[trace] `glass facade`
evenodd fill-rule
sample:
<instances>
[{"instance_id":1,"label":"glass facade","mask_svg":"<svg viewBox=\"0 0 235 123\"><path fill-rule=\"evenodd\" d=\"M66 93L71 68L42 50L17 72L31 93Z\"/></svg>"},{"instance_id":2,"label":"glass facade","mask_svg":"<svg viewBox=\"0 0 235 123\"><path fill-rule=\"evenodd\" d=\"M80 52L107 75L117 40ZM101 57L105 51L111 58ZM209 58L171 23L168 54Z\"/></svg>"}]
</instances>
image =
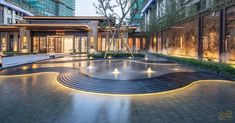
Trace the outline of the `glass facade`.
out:
<instances>
[{"instance_id":1,"label":"glass facade","mask_svg":"<svg viewBox=\"0 0 235 123\"><path fill-rule=\"evenodd\" d=\"M138 12L136 14L135 13L136 9L136 6L133 7L130 11L130 15L132 16L134 16L133 20L133 23L136 24L140 24L142 18L141 13L141 11L143 7L144 0L138 0ZM131 2L132 4L134 0L131 0L130 4ZM135 14L136 15L135 16L133 15Z\"/></svg>"},{"instance_id":2,"label":"glass facade","mask_svg":"<svg viewBox=\"0 0 235 123\"><path fill-rule=\"evenodd\" d=\"M226 53L224 54L225 56L226 62L235 64L235 6L228 8L226 12L226 33L225 48Z\"/></svg>"},{"instance_id":3,"label":"glass facade","mask_svg":"<svg viewBox=\"0 0 235 123\"><path fill-rule=\"evenodd\" d=\"M156 51L166 54L178 56L183 56L188 57L197 58L198 42L197 44L198 38L198 32L197 34L198 28L198 24L196 20L196 18L193 19L183 24L180 24L176 26L174 26L166 30L155 35L152 40L152 48Z\"/></svg>"},{"instance_id":4,"label":"glass facade","mask_svg":"<svg viewBox=\"0 0 235 123\"><path fill-rule=\"evenodd\" d=\"M219 40L220 18L220 13L218 12L213 12L213 13L206 15L203 18L203 58L207 60L213 60L218 61L219 57Z\"/></svg>"},{"instance_id":5,"label":"glass facade","mask_svg":"<svg viewBox=\"0 0 235 123\"><path fill-rule=\"evenodd\" d=\"M109 47L110 46L110 51L127 51L127 47L125 46L127 44L130 49L134 51L137 51L144 50L145 46L142 45L146 45L146 41L145 37L141 36L137 36L131 35L127 38L129 39L123 39L126 40L126 43L125 45L124 41L122 43L122 41L118 39L114 39L113 43L110 45L112 46L109 45L111 40L112 36L105 32L101 32L98 34L97 49L99 51L106 51Z\"/></svg>"},{"instance_id":6,"label":"glass facade","mask_svg":"<svg viewBox=\"0 0 235 123\"><path fill-rule=\"evenodd\" d=\"M191 9L196 6L197 13L193 14L187 9L183 10L179 9L180 10L175 13L182 14L182 20L180 16L177 17L178 21L173 21L177 18L171 17L166 16L172 12L163 9L170 9L163 7L175 1L169 1L164 0L166 5L163 5L164 2L158 1L162 4L159 4L157 1L156 6L152 5L156 8L156 14L158 18L154 21L150 20L154 23L157 19L156 30L150 30L151 34L149 38L150 40L150 49L157 52L175 56L195 58L210 61L220 62L232 64L235 64L235 2L231 0L222 1L220 0L205 0L197 2L191 6L190 4L186 8ZM145 20L147 20L146 15L149 13L145 13ZM188 18L183 18L186 14ZM148 12L151 11L153 9L149 9ZM203 9L205 11L198 11ZM182 8L180 5L178 8ZM152 25L147 23L146 25ZM178 10L177 7L176 5L176 10ZM185 5L188 5L186 2Z\"/></svg>"},{"instance_id":7,"label":"glass facade","mask_svg":"<svg viewBox=\"0 0 235 123\"><path fill-rule=\"evenodd\" d=\"M23 1L23 2L19 0L6 0L6 1L14 4L22 8L31 12L36 16L74 16L75 12L75 0L31 0Z\"/></svg>"}]
</instances>

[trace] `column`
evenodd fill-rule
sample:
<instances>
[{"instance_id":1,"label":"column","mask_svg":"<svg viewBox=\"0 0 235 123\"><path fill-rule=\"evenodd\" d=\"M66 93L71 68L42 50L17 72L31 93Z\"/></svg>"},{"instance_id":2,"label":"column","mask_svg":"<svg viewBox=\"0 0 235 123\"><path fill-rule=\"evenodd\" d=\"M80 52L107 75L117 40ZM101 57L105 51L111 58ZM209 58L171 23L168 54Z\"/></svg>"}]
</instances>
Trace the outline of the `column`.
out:
<instances>
[{"instance_id":1,"label":"column","mask_svg":"<svg viewBox=\"0 0 235 123\"><path fill-rule=\"evenodd\" d=\"M16 52L18 51L18 44L19 46L18 41L18 32L14 32L14 38L13 47L13 51Z\"/></svg>"},{"instance_id":2,"label":"column","mask_svg":"<svg viewBox=\"0 0 235 123\"><path fill-rule=\"evenodd\" d=\"M7 45L8 37L8 33L6 32L2 32L1 43L1 50L3 51L7 51Z\"/></svg>"},{"instance_id":3,"label":"column","mask_svg":"<svg viewBox=\"0 0 235 123\"><path fill-rule=\"evenodd\" d=\"M133 52L135 52L137 48L136 47L136 36L133 36Z\"/></svg>"},{"instance_id":4,"label":"column","mask_svg":"<svg viewBox=\"0 0 235 123\"><path fill-rule=\"evenodd\" d=\"M225 28L226 16L226 12L225 8L224 8L220 10L220 21L219 36L219 62L225 62L225 52L226 54L225 49Z\"/></svg>"},{"instance_id":5,"label":"column","mask_svg":"<svg viewBox=\"0 0 235 123\"><path fill-rule=\"evenodd\" d=\"M91 29L88 33L88 38L89 36L88 43L89 44L88 47L90 49L89 53L90 51L91 53L97 51L98 49L98 21L91 21L91 23L90 21L88 25L92 28Z\"/></svg>"},{"instance_id":6,"label":"column","mask_svg":"<svg viewBox=\"0 0 235 123\"><path fill-rule=\"evenodd\" d=\"M113 37L111 36L110 38L110 33L109 32L105 32L105 50L104 51L108 50L109 47L111 42L110 43L111 39L109 39ZM110 51L111 49L113 47L110 47Z\"/></svg>"},{"instance_id":7,"label":"column","mask_svg":"<svg viewBox=\"0 0 235 123\"><path fill-rule=\"evenodd\" d=\"M198 59L201 60L203 59L203 18L200 14L198 17Z\"/></svg>"},{"instance_id":8,"label":"column","mask_svg":"<svg viewBox=\"0 0 235 123\"><path fill-rule=\"evenodd\" d=\"M20 52L25 53L30 53L31 51L31 35L29 30L26 30L26 28L22 28L24 27L20 28L20 50L19 48Z\"/></svg>"},{"instance_id":9,"label":"column","mask_svg":"<svg viewBox=\"0 0 235 123\"><path fill-rule=\"evenodd\" d=\"M141 35L140 37L140 51L144 50L143 41L143 37Z\"/></svg>"}]
</instances>

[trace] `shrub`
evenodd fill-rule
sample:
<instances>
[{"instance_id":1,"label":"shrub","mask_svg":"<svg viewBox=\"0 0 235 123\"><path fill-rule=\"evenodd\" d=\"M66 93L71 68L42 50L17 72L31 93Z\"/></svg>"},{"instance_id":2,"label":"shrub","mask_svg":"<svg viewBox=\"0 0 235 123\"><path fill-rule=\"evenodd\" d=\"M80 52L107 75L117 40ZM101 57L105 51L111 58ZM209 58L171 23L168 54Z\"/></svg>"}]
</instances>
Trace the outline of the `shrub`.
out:
<instances>
[{"instance_id":1,"label":"shrub","mask_svg":"<svg viewBox=\"0 0 235 123\"><path fill-rule=\"evenodd\" d=\"M107 57L111 56L113 58L126 58L131 57L131 54L126 52L112 52L114 53L109 53L108 52ZM87 55L90 57L97 58L104 58L105 54L105 52L96 52L92 54ZM134 57L145 57L145 55L140 53L133 53Z\"/></svg>"},{"instance_id":2,"label":"shrub","mask_svg":"<svg viewBox=\"0 0 235 123\"><path fill-rule=\"evenodd\" d=\"M160 54L156 54L154 53L153 55L161 57L165 57L177 63L183 64L194 67L204 70L206 70L213 71L213 72L225 74L235 76L235 68L228 64L220 63L209 61L203 61L195 59L189 58L184 58L172 56L169 56Z\"/></svg>"}]
</instances>

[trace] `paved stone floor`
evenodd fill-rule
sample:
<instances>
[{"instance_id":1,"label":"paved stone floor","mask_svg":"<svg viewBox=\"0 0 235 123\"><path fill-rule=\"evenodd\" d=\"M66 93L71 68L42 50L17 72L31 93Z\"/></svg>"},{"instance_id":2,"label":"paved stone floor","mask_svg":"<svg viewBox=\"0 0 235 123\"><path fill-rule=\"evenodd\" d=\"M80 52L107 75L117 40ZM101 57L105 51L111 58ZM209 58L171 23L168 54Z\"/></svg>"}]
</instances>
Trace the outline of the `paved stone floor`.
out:
<instances>
[{"instance_id":1,"label":"paved stone floor","mask_svg":"<svg viewBox=\"0 0 235 123\"><path fill-rule=\"evenodd\" d=\"M166 93L162 93L147 95L109 95L92 93L71 89L60 84L57 78L59 74L51 72L43 71L46 73L25 74L13 76L9 76L6 71L6 76L0 76L0 123L165 123L183 123L218 123L216 122L235 123L235 82L228 79L224 80L224 76L219 76L213 79L219 79L217 80L200 80L185 88L175 91L171 91ZM188 73L180 73L176 74L171 74L163 81L186 81L190 79L195 81L202 77L207 77L207 74L197 76L193 76ZM49 67L52 69L55 67L73 67L68 63L60 63L56 60L57 64L48 64L43 67ZM37 68L44 65L42 64L33 64L32 67ZM22 66L23 68L28 66Z\"/></svg>"},{"instance_id":2,"label":"paved stone floor","mask_svg":"<svg viewBox=\"0 0 235 123\"><path fill-rule=\"evenodd\" d=\"M4 68L7 67L11 67L24 64L31 63L38 61L49 59L50 59L49 56L49 54L39 54L33 55L34 54L30 55L24 55L14 56L8 57L4 57L2 63ZM68 54L56 54L56 57L59 57L67 55Z\"/></svg>"},{"instance_id":3,"label":"paved stone floor","mask_svg":"<svg viewBox=\"0 0 235 123\"><path fill-rule=\"evenodd\" d=\"M235 102L235 82L215 81L205 81L196 83L191 86L179 91L152 95L132 96L115 96L94 94L77 91L65 87L59 84L56 79L58 74L54 73L40 73L42 74L29 75L17 77L0 77L0 122L3 123L146 123L169 122L181 122L190 123L209 122L213 123L222 122L234 122ZM233 119L220 119L221 112L228 112L228 111L233 113Z\"/></svg>"}]
</instances>

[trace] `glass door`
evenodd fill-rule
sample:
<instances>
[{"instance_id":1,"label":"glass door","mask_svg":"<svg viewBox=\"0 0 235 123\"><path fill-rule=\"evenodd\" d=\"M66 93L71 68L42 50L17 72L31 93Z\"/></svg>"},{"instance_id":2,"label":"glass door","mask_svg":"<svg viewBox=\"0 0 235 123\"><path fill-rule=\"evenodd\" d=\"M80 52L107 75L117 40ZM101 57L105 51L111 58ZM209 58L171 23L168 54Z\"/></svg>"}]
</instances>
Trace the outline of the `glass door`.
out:
<instances>
[{"instance_id":1,"label":"glass door","mask_svg":"<svg viewBox=\"0 0 235 123\"><path fill-rule=\"evenodd\" d=\"M62 38L60 37L56 37L55 40L55 47L54 45L55 49L55 53L62 53Z\"/></svg>"},{"instance_id":2,"label":"glass door","mask_svg":"<svg viewBox=\"0 0 235 123\"><path fill-rule=\"evenodd\" d=\"M87 49L88 45L87 41L87 37L85 36L84 35L81 39L81 53L87 53L88 52Z\"/></svg>"},{"instance_id":3,"label":"glass door","mask_svg":"<svg viewBox=\"0 0 235 123\"><path fill-rule=\"evenodd\" d=\"M75 47L75 53L87 53L88 51L88 44L87 37L85 36L76 36L75 39L74 46L75 44L74 49Z\"/></svg>"},{"instance_id":4,"label":"glass door","mask_svg":"<svg viewBox=\"0 0 235 123\"><path fill-rule=\"evenodd\" d=\"M58 53L62 53L62 46L63 38L59 37L48 37L47 46L47 52L49 53L53 52Z\"/></svg>"},{"instance_id":5,"label":"glass door","mask_svg":"<svg viewBox=\"0 0 235 123\"><path fill-rule=\"evenodd\" d=\"M75 49L75 53L80 53L81 52L80 49L80 40L81 40L80 36L79 36L75 37L75 39L74 46L75 44L74 49L75 47L74 51Z\"/></svg>"},{"instance_id":6,"label":"glass door","mask_svg":"<svg viewBox=\"0 0 235 123\"><path fill-rule=\"evenodd\" d=\"M54 42L55 44L55 38L53 37L48 37L47 44L47 51L48 53L55 52L55 47L53 46L55 46Z\"/></svg>"}]
</instances>

